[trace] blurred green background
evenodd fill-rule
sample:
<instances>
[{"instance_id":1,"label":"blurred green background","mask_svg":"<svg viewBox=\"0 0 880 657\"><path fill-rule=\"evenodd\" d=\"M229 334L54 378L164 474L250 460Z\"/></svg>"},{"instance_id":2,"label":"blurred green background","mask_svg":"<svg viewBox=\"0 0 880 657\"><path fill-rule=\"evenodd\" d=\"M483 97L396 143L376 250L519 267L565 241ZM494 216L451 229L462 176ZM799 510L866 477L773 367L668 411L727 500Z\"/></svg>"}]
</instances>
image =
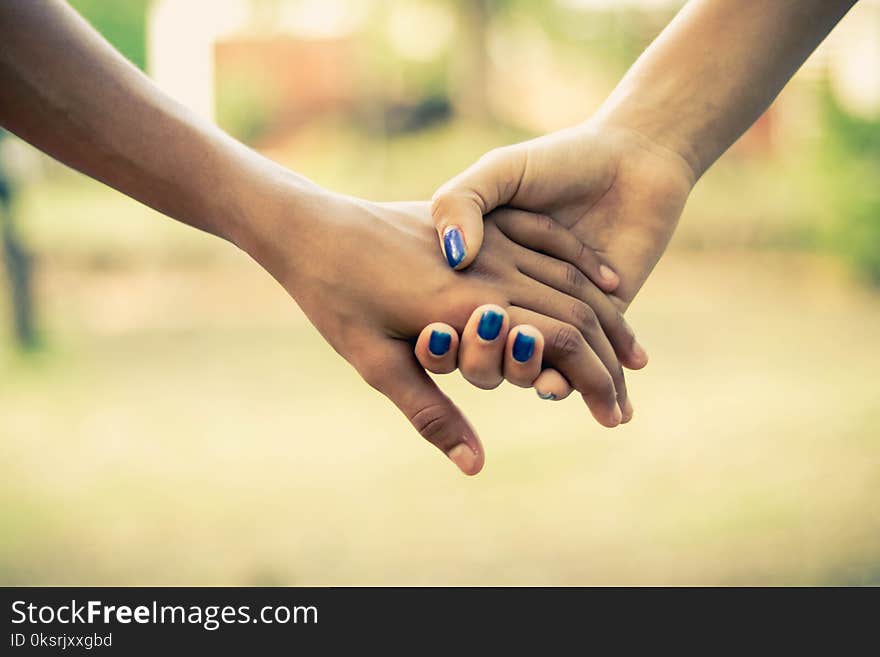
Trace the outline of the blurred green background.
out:
<instances>
[{"instance_id":1,"label":"blurred green background","mask_svg":"<svg viewBox=\"0 0 880 657\"><path fill-rule=\"evenodd\" d=\"M880 57L880 2L862 0L755 126L698 184L669 252L629 313L653 360L647 369L629 376L637 418L614 432L600 429L576 399L552 405L510 385L489 393L471 388L455 375L441 381L478 427L488 450L487 469L468 481L414 434L406 421L333 353L281 289L242 254L60 166L9 135L0 144L4 282L0 308L0 584L880 584L880 183ZM381 200L421 199L488 149L587 118L683 2L379 0L77 0L71 4L163 87L255 148L334 190Z\"/></svg>"}]
</instances>

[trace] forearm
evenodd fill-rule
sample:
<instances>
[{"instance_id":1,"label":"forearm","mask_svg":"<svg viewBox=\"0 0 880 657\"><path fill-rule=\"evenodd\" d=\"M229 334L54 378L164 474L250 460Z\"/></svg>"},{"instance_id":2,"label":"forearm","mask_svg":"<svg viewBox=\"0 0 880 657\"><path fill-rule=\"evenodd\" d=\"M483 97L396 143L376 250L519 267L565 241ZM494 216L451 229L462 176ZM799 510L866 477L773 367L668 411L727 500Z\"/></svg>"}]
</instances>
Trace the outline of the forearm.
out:
<instances>
[{"instance_id":1,"label":"forearm","mask_svg":"<svg viewBox=\"0 0 880 657\"><path fill-rule=\"evenodd\" d=\"M857 0L692 0L635 63L600 111L598 119L635 130L681 155L689 164L697 178L758 118L800 66Z\"/></svg>"},{"instance_id":2,"label":"forearm","mask_svg":"<svg viewBox=\"0 0 880 657\"><path fill-rule=\"evenodd\" d=\"M57 0L4 0L0 5L0 124L59 160L176 219L240 244L250 242L260 210L260 189L269 189L274 184L301 185L305 193L312 185L253 152L169 98L118 53L66 4Z\"/></svg>"}]
</instances>

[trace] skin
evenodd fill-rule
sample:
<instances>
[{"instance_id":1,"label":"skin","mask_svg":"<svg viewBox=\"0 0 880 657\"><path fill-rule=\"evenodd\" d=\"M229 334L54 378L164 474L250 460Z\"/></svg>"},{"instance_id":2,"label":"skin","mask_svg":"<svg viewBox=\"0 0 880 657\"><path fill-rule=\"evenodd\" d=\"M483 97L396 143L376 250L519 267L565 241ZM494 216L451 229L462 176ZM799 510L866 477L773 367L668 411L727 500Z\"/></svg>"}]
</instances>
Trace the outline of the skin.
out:
<instances>
[{"instance_id":1,"label":"skin","mask_svg":"<svg viewBox=\"0 0 880 657\"><path fill-rule=\"evenodd\" d=\"M260 156L167 97L114 50L65 3L54 0L5 0L0 6L0 124L57 159L178 220L237 244L282 284L329 343L361 373L364 379L398 406L423 437L443 451L465 474L476 474L484 464L483 448L466 418L433 382L412 354L411 342L426 324L441 320L466 337L461 355L471 381L487 389L501 382L498 374L484 366L487 360L503 358L495 347L474 351L470 346L473 309L488 302L504 311L504 326L496 344L506 344L510 326L543 334L540 360L559 371L540 374L534 384L561 376L582 394L595 418L611 428L625 419L621 408L630 409L619 361L639 367L641 359L631 330L604 292L617 284L599 271L602 261L571 236L540 231L551 221L512 209L501 211L486 219L482 256L465 274L451 271L436 250L429 203L378 204L334 194ZM527 368L508 367L503 371L516 383L525 384L539 359L534 356Z\"/></svg>"},{"instance_id":2,"label":"skin","mask_svg":"<svg viewBox=\"0 0 880 657\"><path fill-rule=\"evenodd\" d=\"M440 188L433 198L432 212L437 230L441 237L450 226L459 227L465 235L466 254L458 268L467 267L479 250L483 237L482 214L504 205L547 215L591 248L621 277L611 298L622 313L636 296L669 242L692 187L708 167L759 117L791 76L853 4L854 0L692 0L640 57L596 115L585 124L491 152Z\"/></svg>"},{"instance_id":3,"label":"skin","mask_svg":"<svg viewBox=\"0 0 880 657\"><path fill-rule=\"evenodd\" d=\"M451 271L434 250L434 237L428 203L377 204L336 196L323 200L321 209L333 217L333 226L321 226L315 221L291 221L281 207L271 234L277 237L248 250L292 295L325 338L361 373L365 380L393 400L422 434L448 453L466 437L466 442L479 452L476 436L413 358L408 340L437 317L467 337L474 334L480 316L472 311L483 301L490 300L505 316L501 334L506 335L509 324L529 324L548 338L542 358L561 372L584 397L598 422L613 428L622 421L614 379L575 325L539 314L544 307L570 308L571 298L520 272L520 258L536 256L501 233L492 218L488 219L484 253L466 275ZM471 383L487 389L496 387L501 380L476 366L469 370ZM505 342L502 337L478 347L490 352ZM303 253L319 256L292 258L291 243ZM516 211L500 211L498 218L526 216ZM595 318L594 336L604 336ZM537 309L523 305L538 300ZM466 349L460 356L470 358Z\"/></svg>"},{"instance_id":4,"label":"skin","mask_svg":"<svg viewBox=\"0 0 880 657\"><path fill-rule=\"evenodd\" d=\"M544 350L544 337L537 328L528 324L523 324L506 331L509 321L504 310L497 306L485 305L477 308L469 319L461 340L455 328L443 322L433 322L422 330L415 347L416 357L425 369L436 374L448 374L458 369L467 380L488 379L494 382L505 380L516 386L527 388L534 387L540 397L554 401L564 399L572 392L572 388L559 372L551 368L541 369ZM484 312L490 310L506 316L504 326L496 339L488 343L477 335L476 327ZM533 352L527 360L523 361L513 357L514 347L519 335L525 335L534 340ZM432 352L429 346L434 331L451 336L448 351L439 355ZM633 417L631 403L622 408L622 424L627 422Z\"/></svg>"}]
</instances>

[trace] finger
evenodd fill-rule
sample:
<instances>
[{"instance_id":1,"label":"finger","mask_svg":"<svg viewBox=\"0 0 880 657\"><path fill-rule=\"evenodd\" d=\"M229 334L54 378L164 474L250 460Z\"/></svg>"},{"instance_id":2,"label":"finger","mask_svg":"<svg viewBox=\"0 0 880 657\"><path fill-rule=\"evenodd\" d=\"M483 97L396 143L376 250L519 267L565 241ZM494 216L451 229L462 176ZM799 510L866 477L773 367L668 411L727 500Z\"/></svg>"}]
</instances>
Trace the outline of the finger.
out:
<instances>
[{"instance_id":1,"label":"finger","mask_svg":"<svg viewBox=\"0 0 880 657\"><path fill-rule=\"evenodd\" d=\"M623 370L608 337L603 330L596 313L590 306L575 298L567 295L536 282L532 281L530 286L520 291L514 301L517 305L527 307L534 311L576 327L583 336L589 346L602 363L613 380L621 413L628 403L627 390Z\"/></svg>"},{"instance_id":2,"label":"finger","mask_svg":"<svg viewBox=\"0 0 880 657\"><path fill-rule=\"evenodd\" d=\"M457 370L457 363L459 343L458 333L454 328L444 323L435 322L425 327L420 334L415 346L415 354L419 362L426 370L438 374L447 374Z\"/></svg>"},{"instance_id":3,"label":"finger","mask_svg":"<svg viewBox=\"0 0 880 657\"><path fill-rule=\"evenodd\" d=\"M483 237L483 215L508 202L516 192L523 174L525 161L524 151L510 147L491 151L466 170L443 185L432 197L432 215L448 264L455 269L463 269L472 263L480 249Z\"/></svg>"},{"instance_id":4,"label":"finger","mask_svg":"<svg viewBox=\"0 0 880 657\"><path fill-rule=\"evenodd\" d=\"M564 377L556 370L552 368L548 368L543 370L535 380L533 384L537 394L542 399L553 401L561 400L569 396L572 391L572 387Z\"/></svg>"},{"instance_id":5,"label":"finger","mask_svg":"<svg viewBox=\"0 0 880 657\"><path fill-rule=\"evenodd\" d=\"M458 367L464 378L475 386L484 389L494 389L503 381L502 370L509 320L506 311L493 303L479 307L473 312L462 333L461 344L459 351Z\"/></svg>"},{"instance_id":6,"label":"finger","mask_svg":"<svg viewBox=\"0 0 880 657\"><path fill-rule=\"evenodd\" d=\"M581 301L592 309L604 333L621 363L631 369L640 369L647 365L648 355L638 342L632 329L617 306L603 291L599 289L576 267L571 264L526 250L517 254L517 266L524 275ZM544 294L547 290L533 291L533 298ZM529 302L514 301L519 305L532 307ZM538 312L547 313L542 308L533 308ZM571 321L563 317L557 317L564 321Z\"/></svg>"},{"instance_id":7,"label":"finger","mask_svg":"<svg viewBox=\"0 0 880 657\"><path fill-rule=\"evenodd\" d=\"M462 413L419 365L405 342L376 338L381 344L368 344L369 355L358 364L358 370L367 382L390 399L404 414L423 437L438 448L467 475L476 475L484 466L484 452L476 432Z\"/></svg>"},{"instance_id":8,"label":"finger","mask_svg":"<svg viewBox=\"0 0 880 657\"><path fill-rule=\"evenodd\" d=\"M514 210L503 210L494 215L495 223L509 238L530 250L541 252L568 263L577 269L603 291L612 292L618 287L620 280L618 276L604 260L589 246L580 241L572 232L548 216L539 214Z\"/></svg>"},{"instance_id":9,"label":"finger","mask_svg":"<svg viewBox=\"0 0 880 657\"><path fill-rule=\"evenodd\" d=\"M580 331L572 325L520 307L511 307L509 313L513 324L532 324L543 334L545 340L544 360L560 372L583 397L595 419L605 427L616 427L622 421L622 412L617 401L617 394L613 379L604 364L588 345Z\"/></svg>"},{"instance_id":10,"label":"finger","mask_svg":"<svg viewBox=\"0 0 880 657\"><path fill-rule=\"evenodd\" d=\"M528 325L520 325L511 330L508 336L504 356L504 379L516 386L530 388L541 372L541 364L543 357L544 340L542 335L535 327Z\"/></svg>"}]
</instances>

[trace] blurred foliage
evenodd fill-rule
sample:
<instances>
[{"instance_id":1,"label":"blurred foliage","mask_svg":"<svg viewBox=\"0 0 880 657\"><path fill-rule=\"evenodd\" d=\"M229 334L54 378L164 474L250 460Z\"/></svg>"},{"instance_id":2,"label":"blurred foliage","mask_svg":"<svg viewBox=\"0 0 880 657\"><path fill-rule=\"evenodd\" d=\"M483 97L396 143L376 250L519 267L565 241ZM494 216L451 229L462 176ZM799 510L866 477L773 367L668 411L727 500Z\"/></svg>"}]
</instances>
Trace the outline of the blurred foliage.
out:
<instances>
[{"instance_id":1,"label":"blurred foliage","mask_svg":"<svg viewBox=\"0 0 880 657\"><path fill-rule=\"evenodd\" d=\"M142 70L146 68L146 32L147 10L151 0L114 0L110 3L106 0L70 0L70 4L78 11L111 43L132 62Z\"/></svg>"},{"instance_id":2,"label":"blurred foliage","mask_svg":"<svg viewBox=\"0 0 880 657\"><path fill-rule=\"evenodd\" d=\"M356 109L356 128L369 134L385 136L423 129L449 118L451 111L449 78L451 59L449 51L444 49L432 58L425 60L407 59L395 51L388 34L387 26L394 8L402 3L381 2L368 14L366 27L360 37L358 57L361 101Z\"/></svg>"},{"instance_id":3,"label":"blurred foliage","mask_svg":"<svg viewBox=\"0 0 880 657\"><path fill-rule=\"evenodd\" d=\"M834 210L838 218L832 237L834 245L875 284L880 284L880 182L880 120L869 120L856 117L846 112L836 101L830 90L825 90L823 97L823 116L827 135L820 161L825 174L823 181L828 187Z\"/></svg>"},{"instance_id":4,"label":"blurred foliage","mask_svg":"<svg viewBox=\"0 0 880 657\"><path fill-rule=\"evenodd\" d=\"M554 44L558 48L575 61L582 61L586 58L599 59L617 75L622 75L649 43L675 15L675 8L647 12L636 7L623 7L610 11L585 11L556 2L536 3L526 0L492 0L493 21L501 23L522 20L534 21Z\"/></svg>"}]
</instances>

